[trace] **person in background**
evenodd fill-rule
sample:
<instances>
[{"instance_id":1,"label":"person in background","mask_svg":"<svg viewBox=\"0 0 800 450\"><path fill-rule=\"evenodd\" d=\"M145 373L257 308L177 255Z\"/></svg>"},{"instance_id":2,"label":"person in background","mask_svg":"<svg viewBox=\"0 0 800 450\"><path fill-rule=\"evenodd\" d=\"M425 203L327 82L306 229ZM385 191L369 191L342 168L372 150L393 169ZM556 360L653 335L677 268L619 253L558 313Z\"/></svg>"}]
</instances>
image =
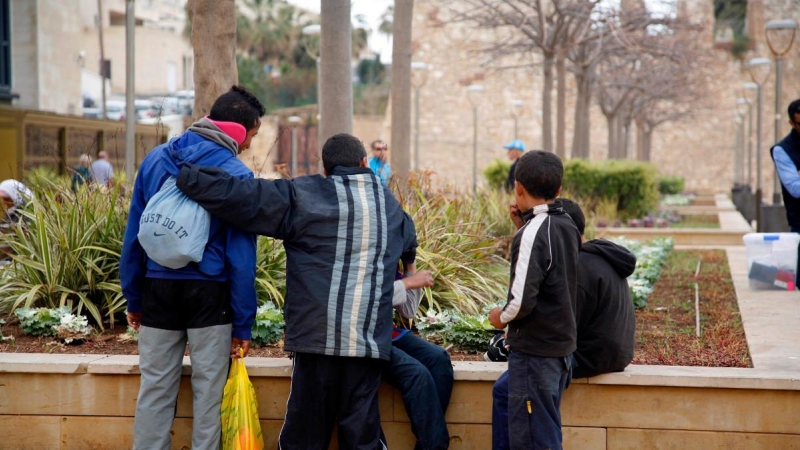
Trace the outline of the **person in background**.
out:
<instances>
[{"instance_id":1,"label":"person in background","mask_svg":"<svg viewBox=\"0 0 800 450\"><path fill-rule=\"evenodd\" d=\"M134 423L134 450L169 449L171 444L170 429L173 423L184 354L188 342L192 371L193 415L192 450L219 450L221 434L220 410L230 359L248 353L257 306L255 287L256 263L256 240L254 235L231 227L218 218L212 217L202 260L177 269L167 268L148 258L138 239L140 221L147 203L159 192L167 179L178 175L181 165L195 163L213 166L237 179L253 179L253 174L236 156L247 149L260 128L265 109L257 98L243 88L235 86L215 100L208 116L197 121L182 135L152 150L143 160L135 180L120 261L120 277L123 295L127 301L127 323L139 332L138 344L141 378Z\"/></svg>"},{"instance_id":2,"label":"person in background","mask_svg":"<svg viewBox=\"0 0 800 450\"><path fill-rule=\"evenodd\" d=\"M781 184L782 195L790 231L794 233L800 233L800 172L797 172L800 168L800 98L791 102L788 107L789 123L791 127L789 134L771 148L771 156L774 162ZM796 286L800 290L800 258L798 258L798 265L796 269Z\"/></svg>"},{"instance_id":3,"label":"person in background","mask_svg":"<svg viewBox=\"0 0 800 450\"><path fill-rule=\"evenodd\" d=\"M109 187L113 184L114 176L114 170L112 165L109 160L109 154L105 151L100 151L98 154L98 159L91 163L90 169L92 181L102 186Z\"/></svg>"},{"instance_id":4,"label":"person in background","mask_svg":"<svg viewBox=\"0 0 800 450\"><path fill-rule=\"evenodd\" d=\"M91 159L88 154L82 154L79 158L79 164L75 167L71 183L71 188L73 192L77 192L78 188L86 182L91 178L91 174L90 169Z\"/></svg>"},{"instance_id":5,"label":"person in background","mask_svg":"<svg viewBox=\"0 0 800 450\"><path fill-rule=\"evenodd\" d=\"M512 164L510 168L508 177L506 181L505 188L507 192L514 192L515 173L518 160L525 150L525 145L523 141L516 138L504 147L507 151L507 155Z\"/></svg>"},{"instance_id":6,"label":"person in background","mask_svg":"<svg viewBox=\"0 0 800 450\"><path fill-rule=\"evenodd\" d=\"M372 154L368 160L368 166L372 171L381 181L386 186L391 176L391 168L388 161L388 144L381 140L374 140L370 146Z\"/></svg>"},{"instance_id":7,"label":"person in background","mask_svg":"<svg viewBox=\"0 0 800 450\"><path fill-rule=\"evenodd\" d=\"M23 207L26 203L32 199L33 195L32 191L21 182L13 179L8 179L0 182L0 199L2 201L5 212L4 222L11 223L15 223L19 221L19 217L17 213L18 208Z\"/></svg>"}]
</instances>

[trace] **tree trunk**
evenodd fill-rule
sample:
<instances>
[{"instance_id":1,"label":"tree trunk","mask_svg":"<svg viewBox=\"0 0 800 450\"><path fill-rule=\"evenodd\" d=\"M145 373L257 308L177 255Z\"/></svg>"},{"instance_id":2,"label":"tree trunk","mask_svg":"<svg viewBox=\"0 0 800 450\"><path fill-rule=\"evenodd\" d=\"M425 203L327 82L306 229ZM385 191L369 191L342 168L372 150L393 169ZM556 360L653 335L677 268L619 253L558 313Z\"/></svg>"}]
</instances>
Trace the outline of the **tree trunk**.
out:
<instances>
[{"instance_id":1,"label":"tree trunk","mask_svg":"<svg viewBox=\"0 0 800 450\"><path fill-rule=\"evenodd\" d=\"M341 133L352 134L353 93L352 89L351 60L352 37L350 21L351 13L350 0L326 0L321 3L321 50L320 54L321 100L320 121L318 138L320 143L324 144L331 136Z\"/></svg>"},{"instance_id":2,"label":"tree trunk","mask_svg":"<svg viewBox=\"0 0 800 450\"><path fill-rule=\"evenodd\" d=\"M407 177L410 171L411 103L411 73L413 0L395 0L394 7L393 37L391 103L391 150L390 155L393 172L398 176Z\"/></svg>"},{"instance_id":3,"label":"tree trunk","mask_svg":"<svg viewBox=\"0 0 800 450\"><path fill-rule=\"evenodd\" d=\"M556 64L557 82L557 107L556 130L556 154L564 160L566 157L566 149L565 138L566 132L565 128L566 104L566 72L565 57L562 53L558 53Z\"/></svg>"},{"instance_id":4,"label":"tree trunk","mask_svg":"<svg viewBox=\"0 0 800 450\"><path fill-rule=\"evenodd\" d=\"M590 154L590 121L591 83L588 76L584 74L575 74L577 91L574 114L574 128L571 157L575 158L583 158L588 159Z\"/></svg>"},{"instance_id":5,"label":"tree trunk","mask_svg":"<svg viewBox=\"0 0 800 450\"><path fill-rule=\"evenodd\" d=\"M646 161L644 153L645 153L644 146L644 120L637 118L635 121L637 133L636 146L636 159L640 161Z\"/></svg>"},{"instance_id":6,"label":"tree trunk","mask_svg":"<svg viewBox=\"0 0 800 450\"><path fill-rule=\"evenodd\" d=\"M554 55L551 53L544 52L543 73L542 114L543 112L542 123L542 144L543 150L552 152L554 150L552 132L552 91L554 82L553 75Z\"/></svg>"},{"instance_id":7,"label":"tree trunk","mask_svg":"<svg viewBox=\"0 0 800 450\"><path fill-rule=\"evenodd\" d=\"M616 115L606 115L607 122L608 136L608 159L618 159L618 119Z\"/></svg>"},{"instance_id":8,"label":"tree trunk","mask_svg":"<svg viewBox=\"0 0 800 450\"><path fill-rule=\"evenodd\" d=\"M198 118L206 116L217 97L238 83L238 74L235 55L236 35L236 9L234 0L189 0L188 11L192 25L192 33L191 40L194 51L194 68L195 102L193 117Z\"/></svg>"},{"instance_id":9,"label":"tree trunk","mask_svg":"<svg viewBox=\"0 0 800 450\"><path fill-rule=\"evenodd\" d=\"M649 162L651 159L651 149L653 129L648 129L643 131L642 142L642 153L641 160Z\"/></svg>"}]
</instances>

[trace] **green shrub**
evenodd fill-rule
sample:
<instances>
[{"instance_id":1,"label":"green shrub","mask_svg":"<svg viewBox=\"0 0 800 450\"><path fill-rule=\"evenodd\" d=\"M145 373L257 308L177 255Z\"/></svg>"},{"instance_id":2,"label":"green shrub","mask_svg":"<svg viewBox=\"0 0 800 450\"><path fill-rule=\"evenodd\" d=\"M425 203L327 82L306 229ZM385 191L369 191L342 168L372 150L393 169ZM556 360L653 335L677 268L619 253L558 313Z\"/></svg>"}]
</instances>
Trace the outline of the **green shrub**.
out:
<instances>
[{"instance_id":1,"label":"green shrub","mask_svg":"<svg viewBox=\"0 0 800 450\"><path fill-rule=\"evenodd\" d=\"M284 329L284 319L282 311L277 308L271 303L265 303L258 307L252 331L252 344L256 346L262 346L276 343L280 341L282 337Z\"/></svg>"},{"instance_id":2,"label":"green shrub","mask_svg":"<svg viewBox=\"0 0 800 450\"><path fill-rule=\"evenodd\" d=\"M451 344L459 350L476 353L485 351L492 336L497 332L488 321L487 307L482 314L463 314L456 312L446 312L424 316L416 325L421 335L431 340L444 342L446 344Z\"/></svg>"},{"instance_id":3,"label":"green shrub","mask_svg":"<svg viewBox=\"0 0 800 450\"><path fill-rule=\"evenodd\" d=\"M119 259L127 215L129 198L120 186L110 190L82 189L76 195L59 182L49 184L44 183L34 192L35 198L21 213L23 220L9 233L0 235L0 245L10 246L12 253L12 263L4 269L5 282L0 288L0 311L11 312L20 307L65 307L77 314L84 313L103 329L103 323L113 324L126 308L119 281Z\"/></svg>"},{"instance_id":4,"label":"green shrub","mask_svg":"<svg viewBox=\"0 0 800 450\"><path fill-rule=\"evenodd\" d=\"M665 195L678 195L683 193L684 189L684 181L683 177L677 176L663 176L658 179L658 187L660 194Z\"/></svg>"},{"instance_id":5,"label":"green shrub","mask_svg":"<svg viewBox=\"0 0 800 450\"><path fill-rule=\"evenodd\" d=\"M259 302L271 302L279 308L283 308L286 290L286 278L285 274L286 260L286 256L282 241L267 237L259 236L257 249L256 286L256 292Z\"/></svg>"},{"instance_id":6,"label":"green shrub","mask_svg":"<svg viewBox=\"0 0 800 450\"><path fill-rule=\"evenodd\" d=\"M485 168L483 173L489 185L492 189L503 190L509 174L511 166L510 162L506 160L497 159L493 161Z\"/></svg>"},{"instance_id":7,"label":"green shrub","mask_svg":"<svg viewBox=\"0 0 800 450\"><path fill-rule=\"evenodd\" d=\"M50 308L20 308L14 311L20 322L20 327L24 334L34 336L56 336L56 328L61 322L61 318L69 313L69 309L65 307L56 309Z\"/></svg>"},{"instance_id":8,"label":"green shrub","mask_svg":"<svg viewBox=\"0 0 800 450\"><path fill-rule=\"evenodd\" d=\"M614 160L599 162L591 162L579 159L574 159L566 162L563 183L564 189L583 202L583 208L590 213L594 212L600 201L611 201L616 202L616 209L618 217L623 220L643 216L652 211L658 205L659 195L656 178L656 170L651 164L640 162Z\"/></svg>"}]
</instances>

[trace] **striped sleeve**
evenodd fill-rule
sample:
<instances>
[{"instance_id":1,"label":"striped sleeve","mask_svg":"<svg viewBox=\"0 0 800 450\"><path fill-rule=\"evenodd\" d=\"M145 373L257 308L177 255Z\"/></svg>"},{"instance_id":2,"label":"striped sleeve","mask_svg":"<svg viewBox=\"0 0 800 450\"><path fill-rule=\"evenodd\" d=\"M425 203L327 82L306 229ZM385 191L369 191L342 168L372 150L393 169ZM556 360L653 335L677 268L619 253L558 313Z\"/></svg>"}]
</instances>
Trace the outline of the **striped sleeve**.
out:
<instances>
[{"instance_id":1,"label":"striped sleeve","mask_svg":"<svg viewBox=\"0 0 800 450\"><path fill-rule=\"evenodd\" d=\"M552 261L552 253L549 235L549 215L540 213L523 228L512 282L508 297L508 301L501 314L500 319L504 324L528 316L535 307L540 287Z\"/></svg>"}]
</instances>

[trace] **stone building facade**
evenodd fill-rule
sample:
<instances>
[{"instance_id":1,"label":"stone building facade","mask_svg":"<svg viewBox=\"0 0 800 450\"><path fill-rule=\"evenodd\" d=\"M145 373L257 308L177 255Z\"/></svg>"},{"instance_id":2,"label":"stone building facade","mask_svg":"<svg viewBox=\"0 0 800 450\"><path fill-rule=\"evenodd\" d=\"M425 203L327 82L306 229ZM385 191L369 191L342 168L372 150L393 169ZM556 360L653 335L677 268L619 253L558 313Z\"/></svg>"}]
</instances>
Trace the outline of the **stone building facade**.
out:
<instances>
[{"instance_id":1,"label":"stone building facade","mask_svg":"<svg viewBox=\"0 0 800 450\"><path fill-rule=\"evenodd\" d=\"M413 60L427 63L430 67L424 87L420 91L420 168L434 170L439 182L466 188L472 184L473 110L465 88L470 84L481 84L485 88L476 103L478 118L477 160L480 183L482 170L493 160L506 157L502 146L513 138L514 121L511 115L511 100L522 100L524 105L518 117L519 138L524 140L529 148L541 148L542 136L541 98L542 80L540 69L527 68L498 70L482 65L476 50L475 38L493 38L461 24L453 23L441 0L420 0L415 3L413 29ZM700 68L708 79L709 91L698 101L693 115L680 121L661 125L653 135L651 160L662 174L684 176L688 190L728 191L734 180L734 162L737 127L736 100L743 95L741 85L750 80L743 62L734 58L729 50L714 44L713 2L698 0L678 0L678 11L704 27L707 41L702 42L709 61L706 67ZM764 24L767 20L793 18L800 21L800 3L796 0L749 0L747 26L753 45L742 60L758 56L771 57L764 39ZM773 167L768 150L774 140L774 71L764 86L762 146L758 149L762 162L762 181L766 199L772 194ZM800 42L796 42L784 63L781 136L789 132L784 110L790 101L800 96ZM585 113L591 116L591 160L603 160L608 154L606 121L595 100L591 109ZM572 77L568 76L566 149L570 153L575 86Z\"/></svg>"},{"instance_id":2,"label":"stone building facade","mask_svg":"<svg viewBox=\"0 0 800 450\"><path fill-rule=\"evenodd\" d=\"M82 97L87 89L85 79L97 79L99 84L100 69L97 0L10 0L11 90L20 96L14 104L21 107L70 114L82 114ZM185 0L143 0L136 2L136 69L135 74L137 95L159 95L193 87L192 74L193 52L188 38L183 35ZM125 95L125 0L103 0L103 15L98 21L103 26L104 57L111 61L111 76L108 93L109 97ZM100 102L99 96L93 96L95 101Z\"/></svg>"}]
</instances>

